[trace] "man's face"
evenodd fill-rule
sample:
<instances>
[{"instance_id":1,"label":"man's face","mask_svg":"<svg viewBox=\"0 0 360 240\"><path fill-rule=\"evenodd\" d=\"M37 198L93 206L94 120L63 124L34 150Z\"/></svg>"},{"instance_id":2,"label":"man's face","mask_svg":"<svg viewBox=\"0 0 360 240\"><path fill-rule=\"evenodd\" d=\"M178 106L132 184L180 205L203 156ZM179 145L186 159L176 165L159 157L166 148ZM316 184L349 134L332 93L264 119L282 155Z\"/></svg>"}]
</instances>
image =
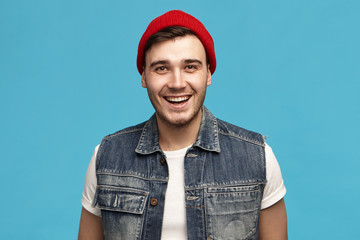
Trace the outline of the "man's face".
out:
<instances>
[{"instance_id":1,"label":"man's face","mask_svg":"<svg viewBox=\"0 0 360 240\"><path fill-rule=\"evenodd\" d=\"M184 126L201 117L201 109L206 93L206 89L211 83L211 73L206 62L206 52L200 40L196 36L190 35L185 36L154 44L146 54L145 59L146 65L142 74L141 82L143 87L147 89L150 100L156 111L157 119L163 123L171 126L178 127Z\"/></svg>"}]
</instances>

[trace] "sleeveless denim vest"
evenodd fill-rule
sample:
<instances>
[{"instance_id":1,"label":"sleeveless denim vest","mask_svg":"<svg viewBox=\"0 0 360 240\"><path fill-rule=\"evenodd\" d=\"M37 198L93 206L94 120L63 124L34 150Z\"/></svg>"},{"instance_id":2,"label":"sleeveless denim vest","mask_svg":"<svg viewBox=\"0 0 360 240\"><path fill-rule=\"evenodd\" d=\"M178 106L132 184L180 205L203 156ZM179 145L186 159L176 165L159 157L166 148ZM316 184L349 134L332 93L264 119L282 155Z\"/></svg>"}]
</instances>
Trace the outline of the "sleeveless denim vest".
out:
<instances>
[{"instance_id":1,"label":"sleeveless denim vest","mask_svg":"<svg viewBox=\"0 0 360 240\"><path fill-rule=\"evenodd\" d=\"M198 137L193 146L189 148L184 160L185 180L184 187L185 195L187 232L189 240L209 239L258 239L258 230L261 201L266 180L264 141L262 135L235 126L215 118L204 106L203 115ZM161 239L161 234L165 196L168 178L168 170L165 156L159 145L157 124L155 114L147 122L120 131L108 136L103 139L98 151L96 162L97 187L93 205L101 209L105 239L121 239L128 240L139 239L154 240Z\"/></svg>"}]
</instances>

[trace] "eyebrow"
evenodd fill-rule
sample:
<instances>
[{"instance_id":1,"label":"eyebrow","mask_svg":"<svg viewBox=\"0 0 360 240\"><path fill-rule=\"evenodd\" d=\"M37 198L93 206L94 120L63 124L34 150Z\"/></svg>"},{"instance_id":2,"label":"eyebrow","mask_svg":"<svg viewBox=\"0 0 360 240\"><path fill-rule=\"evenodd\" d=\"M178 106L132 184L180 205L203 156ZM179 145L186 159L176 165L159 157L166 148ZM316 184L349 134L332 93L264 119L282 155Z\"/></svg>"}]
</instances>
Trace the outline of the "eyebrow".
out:
<instances>
[{"instance_id":1,"label":"eyebrow","mask_svg":"<svg viewBox=\"0 0 360 240\"><path fill-rule=\"evenodd\" d=\"M166 64L169 62L166 60L157 60L159 61L155 61L150 64L150 68L156 65L162 64Z\"/></svg>"},{"instance_id":2,"label":"eyebrow","mask_svg":"<svg viewBox=\"0 0 360 240\"><path fill-rule=\"evenodd\" d=\"M150 68L151 68L157 65L167 64L170 62L166 60L157 60L159 61L155 61L150 64ZM183 62L186 64L194 63L198 63L198 64L202 65L202 61L201 61L197 59L185 59Z\"/></svg>"},{"instance_id":3,"label":"eyebrow","mask_svg":"<svg viewBox=\"0 0 360 240\"><path fill-rule=\"evenodd\" d=\"M187 59L183 61L187 64L192 63L197 63L201 65L202 65L202 61L201 61L197 59Z\"/></svg>"}]
</instances>

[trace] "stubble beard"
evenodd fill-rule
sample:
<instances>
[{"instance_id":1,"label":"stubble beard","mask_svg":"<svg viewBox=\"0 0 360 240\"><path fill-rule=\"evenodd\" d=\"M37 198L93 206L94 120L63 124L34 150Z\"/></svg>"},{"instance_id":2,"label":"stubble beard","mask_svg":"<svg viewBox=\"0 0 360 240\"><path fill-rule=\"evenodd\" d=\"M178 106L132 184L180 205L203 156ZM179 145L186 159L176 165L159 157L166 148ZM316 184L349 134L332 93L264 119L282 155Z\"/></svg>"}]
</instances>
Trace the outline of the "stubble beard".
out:
<instances>
[{"instance_id":1,"label":"stubble beard","mask_svg":"<svg viewBox=\"0 0 360 240\"><path fill-rule=\"evenodd\" d=\"M170 127L179 129L184 128L188 126L196 119L199 114L201 114L202 107L205 99L207 89L205 88L204 92L199 95L198 94L198 99L194 106L194 107L192 111L188 117L171 120L171 116L166 116L167 114L160 110L161 107L159 103L158 105L154 99L156 98L149 95L150 100L156 112L156 117L160 120L165 124Z\"/></svg>"}]
</instances>

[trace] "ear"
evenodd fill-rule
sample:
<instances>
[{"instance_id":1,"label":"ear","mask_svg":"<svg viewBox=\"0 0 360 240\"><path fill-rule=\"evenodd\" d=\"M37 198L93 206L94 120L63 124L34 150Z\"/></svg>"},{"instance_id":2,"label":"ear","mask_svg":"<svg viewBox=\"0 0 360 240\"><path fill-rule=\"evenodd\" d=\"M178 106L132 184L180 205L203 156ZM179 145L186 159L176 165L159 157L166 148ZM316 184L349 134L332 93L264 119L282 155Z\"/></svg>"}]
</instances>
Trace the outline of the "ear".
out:
<instances>
[{"instance_id":1,"label":"ear","mask_svg":"<svg viewBox=\"0 0 360 240\"><path fill-rule=\"evenodd\" d=\"M210 69L210 65L208 66L207 79L207 86L210 86L211 85L211 81L212 75Z\"/></svg>"},{"instance_id":2,"label":"ear","mask_svg":"<svg viewBox=\"0 0 360 240\"><path fill-rule=\"evenodd\" d=\"M144 68L141 76L141 84L143 88L147 88L146 80L145 75L145 70Z\"/></svg>"}]
</instances>

